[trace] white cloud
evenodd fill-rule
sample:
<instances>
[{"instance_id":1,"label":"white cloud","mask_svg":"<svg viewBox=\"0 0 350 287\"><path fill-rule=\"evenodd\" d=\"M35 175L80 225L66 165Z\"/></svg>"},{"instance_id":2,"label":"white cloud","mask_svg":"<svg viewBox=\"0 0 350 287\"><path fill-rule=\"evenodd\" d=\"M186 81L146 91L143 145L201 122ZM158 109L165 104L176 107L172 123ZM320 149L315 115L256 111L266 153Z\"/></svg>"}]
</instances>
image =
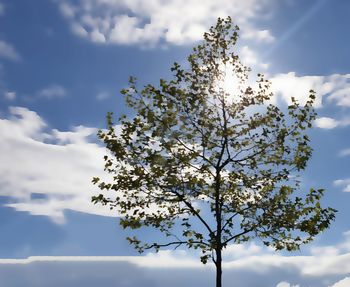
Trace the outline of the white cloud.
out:
<instances>
[{"instance_id":1,"label":"white cloud","mask_svg":"<svg viewBox=\"0 0 350 287\"><path fill-rule=\"evenodd\" d=\"M67 92L65 88L59 85L51 85L39 91L38 94L41 97L49 99L58 98L62 98L66 96L67 94Z\"/></svg>"},{"instance_id":2,"label":"white cloud","mask_svg":"<svg viewBox=\"0 0 350 287\"><path fill-rule=\"evenodd\" d=\"M344 192L350 192L350 178L346 179L339 179L334 181L333 184L336 186L338 186L342 187Z\"/></svg>"},{"instance_id":3,"label":"white cloud","mask_svg":"<svg viewBox=\"0 0 350 287\"><path fill-rule=\"evenodd\" d=\"M149 253L143 256L56 256L31 256L25 259L0 259L0 264L30 264L36 262L123 262L127 261L141 267L156 268L204 268L210 268L214 267L209 264L205 266L199 261L199 259L188 255L186 251L182 250L175 251L167 250L162 250L157 253Z\"/></svg>"},{"instance_id":4,"label":"white cloud","mask_svg":"<svg viewBox=\"0 0 350 287\"><path fill-rule=\"evenodd\" d=\"M290 283L283 281L279 283L275 286L278 287L301 287L298 285L291 285Z\"/></svg>"},{"instance_id":5,"label":"white cloud","mask_svg":"<svg viewBox=\"0 0 350 287\"><path fill-rule=\"evenodd\" d=\"M338 106L346 107L350 107L350 74L334 74L327 77L325 77L325 82L328 83L329 87L331 90L327 99L327 101L331 103L335 103Z\"/></svg>"},{"instance_id":6,"label":"white cloud","mask_svg":"<svg viewBox=\"0 0 350 287\"><path fill-rule=\"evenodd\" d=\"M339 74L335 74L327 76L298 76L293 72L284 74L278 74L270 78L272 85L272 89L277 97L276 100L280 99L287 103L291 103L290 99L293 97L299 101L299 103L304 104L308 98L308 92L311 88L316 91L316 95L315 108L321 108L326 100L328 103L334 102L340 106L346 106L346 101L338 95L343 95L344 90L350 89L350 74L341 75ZM326 117L325 119L321 120L320 124L325 126L325 128L329 128L338 124ZM346 120L342 120L339 124L342 125L350 124L350 121Z\"/></svg>"},{"instance_id":7,"label":"white cloud","mask_svg":"<svg viewBox=\"0 0 350 287\"><path fill-rule=\"evenodd\" d=\"M5 99L10 100L10 101L15 100L16 96L16 93L12 91L11 92L9 91L7 92L5 92L4 95Z\"/></svg>"},{"instance_id":8,"label":"white cloud","mask_svg":"<svg viewBox=\"0 0 350 287\"><path fill-rule=\"evenodd\" d=\"M347 277L335 283L334 285L328 287L349 287L350 285L350 277Z\"/></svg>"},{"instance_id":9,"label":"white cloud","mask_svg":"<svg viewBox=\"0 0 350 287\"><path fill-rule=\"evenodd\" d=\"M74 33L80 36L85 37L94 42L100 42L119 44L140 44L153 45L162 41L179 45L191 43L201 39L204 32L215 23L218 17L232 16L242 29L242 37L260 42L270 42L275 40L268 29L260 30L248 23L255 19L260 18L264 11L271 10L273 1L262 0L220 0L216 1L208 0L152 0L148 1L138 0L82 0L75 2L66 0L59 2L60 11L68 20Z\"/></svg>"},{"instance_id":10,"label":"white cloud","mask_svg":"<svg viewBox=\"0 0 350 287\"><path fill-rule=\"evenodd\" d=\"M332 129L336 127L340 124L340 122L332 118L326 117L320 117L315 120L315 126L324 129Z\"/></svg>"},{"instance_id":11,"label":"white cloud","mask_svg":"<svg viewBox=\"0 0 350 287\"><path fill-rule=\"evenodd\" d=\"M256 53L251 49L247 46L243 46L240 50L240 57L243 63L248 66L252 67L253 66L259 68L265 69L265 71L268 67L268 64L266 63L260 63L257 53Z\"/></svg>"},{"instance_id":12,"label":"white cloud","mask_svg":"<svg viewBox=\"0 0 350 287\"><path fill-rule=\"evenodd\" d=\"M92 31L90 35L91 35L91 40L94 42L101 43L105 43L106 41L105 35L98 30L96 29Z\"/></svg>"},{"instance_id":13,"label":"white cloud","mask_svg":"<svg viewBox=\"0 0 350 287\"><path fill-rule=\"evenodd\" d=\"M64 222L64 210L69 209L82 212L108 216L114 215L107 209L100 206L94 206L90 201L91 196L97 193L97 189L90 182L93 176L104 176L102 171L104 150L89 139L96 134L96 129L82 126L75 127L68 131L61 131L48 128L46 123L38 114L25 108L17 107L11 107L9 116L0 120L0 131L2 138L0 142L0 153L1 157L0 166L0 196L7 196L11 198L11 202L6 205L21 211L26 211L34 215L43 215L48 216L57 222ZM43 195L36 199L37 194Z\"/></svg>"},{"instance_id":14,"label":"white cloud","mask_svg":"<svg viewBox=\"0 0 350 287\"><path fill-rule=\"evenodd\" d=\"M21 58L19 54L12 45L2 40L0 40L0 57L15 61L19 61Z\"/></svg>"},{"instance_id":15,"label":"white cloud","mask_svg":"<svg viewBox=\"0 0 350 287\"><path fill-rule=\"evenodd\" d=\"M87 31L83 26L78 23L72 23L71 28L73 33L81 37L86 37L88 36L88 32Z\"/></svg>"},{"instance_id":16,"label":"white cloud","mask_svg":"<svg viewBox=\"0 0 350 287\"><path fill-rule=\"evenodd\" d=\"M289 268L294 268L299 270L300 274L307 276L337 275L343 275L350 272L350 253L330 257L314 256L292 256L270 255L251 256L233 261L224 263L224 268L236 268L242 270L248 268L257 271L263 271L271 268L275 268L281 266L289 266Z\"/></svg>"},{"instance_id":17,"label":"white cloud","mask_svg":"<svg viewBox=\"0 0 350 287\"><path fill-rule=\"evenodd\" d=\"M304 104L307 101L310 89L314 89L317 93L317 98L315 104L316 107L322 107L322 97L326 94L331 92L331 87L329 83L325 83L325 80L323 76L303 76L299 77L293 72L285 74L279 74L269 79L272 83L272 89L276 96L281 98L281 99L289 104L291 103L291 98L293 97L298 100L300 104Z\"/></svg>"}]
</instances>

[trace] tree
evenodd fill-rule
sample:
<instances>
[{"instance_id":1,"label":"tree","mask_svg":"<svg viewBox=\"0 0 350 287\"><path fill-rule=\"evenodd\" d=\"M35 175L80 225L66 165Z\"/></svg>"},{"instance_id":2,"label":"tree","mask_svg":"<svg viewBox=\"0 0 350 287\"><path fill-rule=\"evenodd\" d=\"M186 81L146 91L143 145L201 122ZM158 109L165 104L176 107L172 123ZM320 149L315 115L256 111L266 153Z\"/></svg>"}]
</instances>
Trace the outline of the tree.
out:
<instances>
[{"instance_id":1,"label":"tree","mask_svg":"<svg viewBox=\"0 0 350 287\"><path fill-rule=\"evenodd\" d=\"M307 102L302 107L293 97L289 106L279 107L271 103L272 94L269 90L270 84L263 75L258 74L255 86L248 83L249 68L243 65L234 50L239 28L232 24L231 18L219 19L217 24L204 34L204 41L194 49L188 58L188 67L183 68L175 62L171 69L174 77L169 81L161 79L159 86L147 85L139 92L135 78L130 77L129 88L122 91L128 105L136 114L130 119L124 115L119 118L118 127L114 125L112 113L107 113L107 129L98 133L108 150L105 160L105 170L114 177L109 183L95 177L93 181L104 193L92 198L93 203L101 203L117 210L121 217L120 223L123 228L138 229L144 227L153 227L164 233L165 242L144 243L134 236L126 238L140 251L153 248L187 246L201 251L201 262L206 263L210 257L216 266L216 287L222 287L222 251L230 243L239 243L258 238L266 245L276 249L297 250L301 244L310 242L315 236L327 228L335 217L335 209L321 207L320 203L324 190L320 189L303 192L300 187L299 172L305 169L312 152L307 132L316 116L313 106L316 92L311 91ZM224 83L230 72L236 88L228 92ZM115 191L115 197L107 197L105 191Z\"/></svg>"}]
</instances>

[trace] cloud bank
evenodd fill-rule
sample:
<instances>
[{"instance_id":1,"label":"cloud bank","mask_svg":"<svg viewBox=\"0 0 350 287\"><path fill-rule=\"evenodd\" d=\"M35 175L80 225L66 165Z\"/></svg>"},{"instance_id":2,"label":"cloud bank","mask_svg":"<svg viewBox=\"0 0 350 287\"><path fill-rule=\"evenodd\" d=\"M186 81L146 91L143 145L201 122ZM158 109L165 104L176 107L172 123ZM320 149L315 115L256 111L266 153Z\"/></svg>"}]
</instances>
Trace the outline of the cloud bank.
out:
<instances>
[{"instance_id":1,"label":"cloud bank","mask_svg":"<svg viewBox=\"0 0 350 287\"><path fill-rule=\"evenodd\" d=\"M0 282L5 286L47 286L50 282L50 286L117 286L171 286L197 286L208 287L214 285L215 269L213 264L202 265L197 258L183 250L175 251L165 250L156 254L150 253L144 256L118 256L110 257L106 256L76 257L72 256L52 257L45 256L22 259L0 259ZM228 281L233 285L244 287L258 286L265 287L339 287L348 286L350 267L350 235L348 231L341 243L334 245L335 253L324 252L329 246L314 247L311 256L301 256L295 255L289 256L273 252L269 248L259 247L253 243L244 245L229 246L229 250L225 251L225 259L223 265L223 280L226 285Z\"/></svg>"}]
</instances>

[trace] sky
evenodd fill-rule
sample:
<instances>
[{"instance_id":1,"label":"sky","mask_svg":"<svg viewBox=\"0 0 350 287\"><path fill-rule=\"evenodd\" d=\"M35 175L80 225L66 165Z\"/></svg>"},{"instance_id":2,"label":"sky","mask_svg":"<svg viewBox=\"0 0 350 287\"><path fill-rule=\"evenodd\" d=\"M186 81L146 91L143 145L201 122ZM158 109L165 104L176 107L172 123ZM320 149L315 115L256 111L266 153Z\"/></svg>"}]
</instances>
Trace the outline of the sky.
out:
<instances>
[{"instance_id":1,"label":"sky","mask_svg":"<svg viewBox=\"0 0 350 287\"><path fill-rule=\"evenodd\" d=\"M184 64L193 46L199 43L203 34L220 17L231 16L241 29L237 49L244 63L252 67L252 73L264 73L272 83L272 88L279 102L288 102L292 95L302 103L311 88L317 92L316 109L318 116L310 133L313 155L306 170L301 176L303 187L326 188L323 203L338 210L336 221L312 243L293 253L275 252L254 241L243 245L230 245L224 253L224 285L274 287L350 287L350 208L350 59L349 55L350 47L350 2L346 0L149 0L0 0L0 286L140 286L214 286L214 268L209 264L203 267L195 253L184 250L164 250L156 254L151 252L141 256L124 240L130 233L121 229L114 211L90 204L91 197L99 192L91 183L92 176L103 176L103 157L105 150L96 137L97 130L105 127L106 111L113 111L116 116L129 112L119 91L126 87L130 75L136 76L141 84L157 84L160 78L170 77L170 68L174 61ZM147 239L157 236L151 229L140 234Z\"/></svg>"}]
</instances>

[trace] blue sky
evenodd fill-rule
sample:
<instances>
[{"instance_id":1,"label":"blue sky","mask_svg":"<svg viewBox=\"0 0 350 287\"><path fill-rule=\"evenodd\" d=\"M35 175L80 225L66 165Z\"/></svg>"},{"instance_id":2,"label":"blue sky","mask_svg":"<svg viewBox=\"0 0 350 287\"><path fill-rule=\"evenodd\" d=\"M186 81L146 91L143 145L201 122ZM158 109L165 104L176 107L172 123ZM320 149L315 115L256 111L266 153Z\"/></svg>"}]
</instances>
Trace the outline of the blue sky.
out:
<instances>
[{"instance_id":1,"label":"blue sky","mask_svg":"<svg viewBox=\"0 0 350 287\"><path fill-rule=\"evenodd\" d=\"M327 191L323 203L339 210L336 222L312 244L295 253L274 253L255 242L242 246L230 246L225 256L224 280L239 282L239 286L255 286L256 282L265 282L262 286L281 287L300 286L350 286L350 228L348 219L350 215L350 135L350 33L350 2L346 0L246 0L186 0L149 0L34 0L20 1L0 0L0 217L0 286L47 286L49 278L56 270L71 272L70 277L55 277L56 284L67 286L88 286L103 276L105 286L112 286L118 276L124 276L119 286L139 286L139 282L146 282L151 286L177 286L189 281L211 287L214 280L211 267L201 267L194 253L164 251L157 255L149 254L144 257L119 257L139 255L124 241L127 233L118 226L118 220L113 213L90 203L90 197L98 191L90 183L91 177L102 174L104 149L97 143L96 130L104 127L106 111L114 111L117 116L128 112L119 91L124 88L130 75L138 76L140 83L157 83L160 77L169 78L169 69L173 62L185 63L186 55L218 17L232 16L241 28L241 37L237 48L244 62L252 67L254 73L263 72L271 81L278 102L287 102L291 95L303 102L310 88L316 89L318 118L310 134L314 153L306 172L302 174L303 187L324 187ZM115 256L109 259L88 258L75 256ZM152 238L155 233L146 230L141 236ZM130 279L126 272L140 274ZM14 277L14 273L24 275ZM162 262L162 269L157 263Z\"/></svg>"}]
</instances>

